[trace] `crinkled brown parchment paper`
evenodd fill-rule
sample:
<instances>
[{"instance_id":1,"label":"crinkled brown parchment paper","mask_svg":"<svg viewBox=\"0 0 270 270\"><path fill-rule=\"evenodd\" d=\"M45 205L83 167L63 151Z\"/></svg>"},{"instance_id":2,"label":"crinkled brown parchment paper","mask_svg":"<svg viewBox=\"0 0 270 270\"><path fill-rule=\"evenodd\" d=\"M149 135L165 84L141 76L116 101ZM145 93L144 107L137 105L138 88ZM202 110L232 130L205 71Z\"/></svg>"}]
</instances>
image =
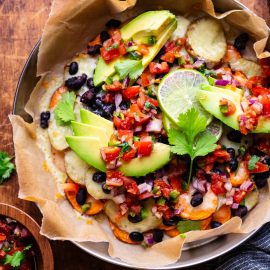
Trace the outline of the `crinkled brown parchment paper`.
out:
<instances>
[{"instance_id":1,"label":"crinkled brown parchment paper","mask_svg":"<svg viewBox=\"0 0 270 270\"><path fill-rule=\"evenodd\" d=\"M33 92L26 109L33 117L35 123L29 124L25 122L18 116L10 116L13 127L16 162L20 188L19 197L23 199L34 201L38 204L43 214L43 220L41 233L52 239L61 239L79 241L108 242L110 256L119 258L124 261L135 266L146 267L159 267L173 263L180 258L183 243L228 233L248 233L270 220L270 200L267 188L261 192L259 204L248 214L243 223L240 218L235 217L222 226L214 230L188 232L185 239L178 237L168 239L147 249L132 245L128 245L116 240L109 228L105 217L91 218L80 217L72 208L62 195L57 183L45 161L45 155L37 144L37 137L36 128L38 124L37 120L40 112L39 102L52 80L59 86L63 81L63 65L76 53L84 50L88 41L103 29L105 22L112 17L119 18L123 21L140 13L147 10L168 9L177 14L182 15L194 9L203 10L212 16L225 20L229 24L249 33L255 41L254 48L258 57L262 58L270 55L264 50L268 36L268 29L264 20L247 11L231 11L224 14L215 14L211 0L197 1L165 0L129 0L125 1L113 0L54 0L51 13L44 30L38 58L38 74L44 75ZM61 157L53 157L56 162L61 163Z\"/></svg>"}]
</instances>

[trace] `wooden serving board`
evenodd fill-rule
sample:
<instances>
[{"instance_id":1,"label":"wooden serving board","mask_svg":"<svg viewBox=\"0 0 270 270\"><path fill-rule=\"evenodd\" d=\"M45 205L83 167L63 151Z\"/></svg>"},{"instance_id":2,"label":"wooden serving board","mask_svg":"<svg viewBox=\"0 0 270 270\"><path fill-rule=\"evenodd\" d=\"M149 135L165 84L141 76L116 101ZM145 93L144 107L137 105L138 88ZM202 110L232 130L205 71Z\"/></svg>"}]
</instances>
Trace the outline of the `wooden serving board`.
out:
<instances>
[{"instance_id":1,"label":"wooden serving board","mask_svg":"<svg viewBox=\"0 0 270 270\"><path fill-rule=\"evenodd\" d=\"M0 0L0 97L0 150L6 151L14 156L14 151L12 141L12 130L7 116L12 112L13 99L17 82L25 62L30 52L40 37L50 10L50 0ZM55 269L75 270L96 269L94 270L119 269L125 269L104 262L96 258L89 255L69 242L51 241L55 260ZM21 200L17 198L18 190L17 177L15 173L9 181L0 187L0 202L3 202L14 205L25 211L40 223L41 219L41 215L36 206L32 203ZM269 0L241 0L241 2L267 21L270 26L270 5Z\"/></svg>"}]
</instances>

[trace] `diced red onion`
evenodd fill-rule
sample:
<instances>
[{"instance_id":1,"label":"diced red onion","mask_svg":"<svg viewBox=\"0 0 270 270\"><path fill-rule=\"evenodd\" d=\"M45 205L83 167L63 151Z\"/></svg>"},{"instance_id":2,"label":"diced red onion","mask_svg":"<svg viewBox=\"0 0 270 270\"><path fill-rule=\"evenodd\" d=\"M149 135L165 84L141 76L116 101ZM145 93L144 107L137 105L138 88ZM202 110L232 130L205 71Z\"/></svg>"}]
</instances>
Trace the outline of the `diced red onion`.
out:
<instances>
[{"instance_id":1,"label":"diced red onion","mask_svg":"<svg viewBox=\"0 0 270 270\"><path fill-rule=\"evenodd\" d=\"M122 101L122 94L118 93L115 95L115 104L116 110L119 109L119 106Z\"/></svg>"},{"instance_id":2,"label":"diced red onion","mask_svg":"<svg viewBox=\"0 0 270 270\"><path fill-rule=\"evenodd\" d=\"M145 192L150 192L152 188L152 186L146 183L141 183L143 184L138 185L139 193L141 194Z\"/></svg>"},{"instance_id":3,"label":"diced red onion","mask_svg":"<svg viewBox=\"0 0 270 270\"><path fill-rule=\"evenodd\" d=\"M206 193L206 185L207 181L205 180L200 180L196 178L195 179L192 183L192 186L198 191L202 193Z\"/></svg>"},{"instance_id":4,"label":"diced red onion","mask_svg":"<svg viewBox=\"0 0 270 270\"><path fill-rule=\"evenodd\" d=\"M162 128L162 120L158 119L154 118L156 119L154 119L150 121L149 122L146 126L146 131L149 132L160 132Z\"/></svg>"},{"instance_id":5,"label":"diced red onion","mask_svg":"<svg viewBox=\"0 0 270 270\"><path fill-rule=\"evenodd\" d=\"M130 78L128 76L123 80L123 84L124 88L127 88L128 87L130 82Z\"/></svg>"},{"instance_id":6,"label":"diced red onion","mask_svg":"<svg viewBox=\"0 0 270 270\"><path fill-rule=\"evenodd\" d=\"M174 215L179 215L182 211L184 209L181 208L176 209L174 211Z\"/></svg>"},{"instance_id":7,"label":"diced red onion","mask_svg":"<svg viewBox=\"0 0 270 270\"><path fill-rule=\"evenodd\" d=\"M263 109L263 106L260 102L256 101L255 101L252 106L253 110L255 111L258 116L259 113L260 115Z\"/></svg>"},{"instance_id":8,"label":"diced red onion","mask_svg":"<svg viewBox=\"0 0 270 270\"><path fill-rule=\"evenodd\" d=\"M248 108L248 103L245 101L243 101L239 104L241 105L241 109L244 111L246 111Z\"/></svg>"},{"instance_id":9,"label":"diced red onion","mask_svg":"<svg viewBox=\"0 0 270 270\"><path fill-rule=\"evenodd\" d=\"M238 203L233 203L231 207L233 209L238 209L239 205Z\"/></svg>"},{"instance_id":10,"label":"diced red onion","mask_svg":"<svg viewBox=\"0 0 270 270\"><path fill-rule=\"evenodd\" d=\"M227 198L228 197L230 197L234 196L235 192L235 188L232 188L231 190L226 193Z\"/></svg>"},{"instance_id":11,"label":"diced red onion","mask_svg":"<svg viewBox=\"0 0 270 270\"><path fill-rule=\"evenodd\" d=\"M222 75L222 80L225 80L231 82L232 80L232 79L231 75L226 73L227 74Z\"/></svg>"},{"instance_id":12,"label":"diced red onion","mask_svg":"<svg viewBox=\"0 0 270 270\"><path fill-rule=\"evenodd\" d=\"M150 142L151 141L152 143L152 137L150 136L143 136L140 141L143 142Z\"/></svg>"},{"instance_id":13,"label":"diced red onion","mask_svg":"<svg viewBox=\"0 0 270 270\"><path fill-rule=\"evenodd\" d=\"M240 190L245 191L249 191L253 186L253 182L246 180L248 181L245 181L241 184L240 189Z\"/></svg>"},{"instance_id":14,"label":"diced red onion","mask_svg":"<svg viewBox=\"0 0 270 270\"><path fill-rule=\"evenodd\" d=\"M153 206L152 208L152 212L154 215L157 211L157 206Z\"/></svg>"},{"instance_id":15,"label":"diced red onion","mask_svg":"<svg viewBox=\"0 0 270 270\"><path fill-rule=\"evenodd\" d=\"M117 160L112 160L114 161L110 161L110 162L106 164L106 168L110 170L116 169L117 167Z\"/></svg>"},{"instance_id":16,"label":"diced red onion","mask_svg":"<svg viewBox=\"0 0 270 270\"><path fill-rule=\"evenodd\" d=\"M205 62L206 61L204 61L200 59L196 61L195 62L193 65L194 68L199 68L203 66Z\"/></svg>"},{"instance_id":17,"label":"diced red onion","mask_svg":"<svg viewBox=\"0 0 270 270\"><path fill-rule=\"evenodd\" d=\"M118 195L112 198L112 199L116 204L120 204L124 202L125 202L126 198L124 194L119 194L121 195Z\"/></svg>"},{"instance_id":18,"label":"diced red onion","mask_svg":"<svg viewBox=\"0 0 270 270\"><path fill-rule=\"evenodd\" d=\"M229 84L231 82L229 80L225 80L221 79L223 80L217 80L215 81L215 85L220 86L225 86Z\"/></svg>"},{"instance_id":19,"label":"diced red onion","mask_svg":"<svg viewBox=\"0 0 270 270\"><path fill-rule=\"evenodd\" d=\"M142 131L142 126L137 126L134 130L134 132L138 132Z\"/></svg>"},{"instance_id":20,"label":"diced red onion","mask_svg":"<svg viewBox=\"0 0 270 270\"><path fill-rule=\"evenodd\" d=\"M146 233L148 234L144 234L144 240L146 244L150 246L154 244L153 234L151 233Z\"/></svg>"},{"instance_id":21,"label":"diced red onion","mask_svg":"<svg viewBox=\"0 0 270 270\"><path fill-rule=\"evenodd\" d=\"M16 226L14 230L14 234L16 235L20 235L21 233L21 228L20 230L19 226Z\"/></svg>"},{"instance_id":22,"label":"diced red onion","mask_svg":"<svg viewBox=\"0 0 270 270\"><path fill-rule=\"evenodd\" d=\"M126 203L123 203L119 205L120 209L120 211L121 215L125 215L127 213L128 209L128 207Z\"/></svg>"},{"instance_id":23,"label":"diced red onion","mask_svg":"<svg viewBox=\"0 0 270 270\"><path fill-rule=\"evenodd\" d=\"M134 45L134 42L133 41L129 41L127 44L128 47L130 47Z\"/></svg>"},{"instance_id":24,"label":"diced red onion","mask_svg":"<svg viewBox=\"0 0 270 270\"><path fill-rule=\"evenodd\" d=\"M227 191L230 191L232 189L232 185L231 182L226 182L224 186Z\"/></svg>"},{"instance_id":25,"label":"diced red onion","mask_svg":"<svg viewBox=\"0 0 270 270\"><path fill-rule=\"evenodd\" d=\"M228 205L232 205L233 203L233 197L227 197L226 200L225 204Z\"/></svg>"}]
</instances>

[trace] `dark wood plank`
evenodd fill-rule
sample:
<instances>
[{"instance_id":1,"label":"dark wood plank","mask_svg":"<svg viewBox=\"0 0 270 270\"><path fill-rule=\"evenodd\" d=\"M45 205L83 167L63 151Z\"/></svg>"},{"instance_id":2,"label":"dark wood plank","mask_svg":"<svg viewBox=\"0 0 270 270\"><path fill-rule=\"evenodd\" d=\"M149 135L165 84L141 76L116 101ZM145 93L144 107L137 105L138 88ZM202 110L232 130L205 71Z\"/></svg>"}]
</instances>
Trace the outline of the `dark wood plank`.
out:
<instances>
[{"instance_id":1,"label":"dark wood plank","mask_svg":"<svg viewBox=\"0 0 270 270\"><path fill-rule=\"evenodd\" d=\"M14 153L12 142L11 126L7 117L12 111L13 99L17 82L25 61L33 47L41 35L42 30L50 10L50 0L0 0L0 83L0 95L1 99L0 112L0 149L8 152L13 155ZM120 267L111 265L93 257L82 251L69 242L64 242L56 241L51 243L52 245L55 258L55 269L75 270L88 269L121 269ZM0 202L5 202L16 206L26 211L40 223L41 215L36 206L32 203L21 200L17 198L18 188L16 175L14 174L11 180L4 185L0 187ZM265 0L241 0L242 3L246 5L257 14L265 18L270 25L269 1Z\"/></svg>"}]
</instances>

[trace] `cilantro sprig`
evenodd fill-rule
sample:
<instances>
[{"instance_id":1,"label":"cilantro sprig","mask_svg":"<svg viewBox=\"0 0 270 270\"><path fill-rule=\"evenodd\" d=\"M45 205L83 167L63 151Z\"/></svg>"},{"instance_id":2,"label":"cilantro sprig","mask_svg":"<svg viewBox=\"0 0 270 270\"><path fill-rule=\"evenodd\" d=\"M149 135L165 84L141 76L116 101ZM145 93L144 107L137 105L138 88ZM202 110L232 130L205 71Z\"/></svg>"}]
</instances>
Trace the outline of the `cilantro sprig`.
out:
<instances>
[{"instance_id":1,"label":"cilantro sprig","mask_svg":"<svg viewBox=\"0 0 270 270\"><path fill-rule=\"evenodd\" d=\"M12 173L15 169L15 167L13 163L10 161L14 158L12 157L10 157L6 152L0 151L0 184L1 184L10 177Z\"/></svg>"},{"instance_id":2,"label":"cilantro sprig","mask_svg":"<svg viewBox=\"0 0 270 270\"><path fill-rule=\"evenodd\" d=\"M189 186L192 174L193 162L196 157L200 156L204 156L211 152L215 150L218 138L209 132L201 133L206 129L207 125L207 118L201 114L197 109L191 108L184 113L180 114L178 118L179 122L177 123L181 130L170 129L168 133L169 141L171 145L171 151L176 154L181 155L189 155L191 160L189 172L188 183Z\"/></svg>"},{"instance_id":3,"label":"cilantro sprig","mask_svg":"<svg viewBox=\"0 0 270 270\"><path fill-rule=\"evenodd\" d=\"M119 62L115 64L115 69L119 75L120 79L121 80L122 80L128 76L132 80L136 80L142 73L144 69L143 65L141 60L130 60L126 59L124 60Z\"/></svg>"},{"instance_id":4,"label":"cilantro sprig","mask_svg":"<svg viewBox=\"0 0 270 270\"><path fill-rule=\"evenodd\" d=\"M7 254L4 259L4 265L9 264L13 267L16 268L20 266L21 264L25 259L25 255L26 251L28 251L32 246L31 244L27 246L21 251L17 251L11 255L9 255Z\"/></svg>"},{"instance_id":5,"label":"cilantro sprig","mask_svg":"<svg viewBox=\"0 0 270 270\"><path fill-rule=\"evenodd\" d=\"M248 162L248 169L250 170L254 170L256 166L256 164L260 159L258 156L254 155L253 154Z\"/></svg>"},{"instance_id":6,"label":"cilantro sprig","mask_svg":"<svg viewBox=\"0 0 270 270\"><path fill-rule=\"evenodd\" d=\"M62 126L70 124L71 121L75 120L74 109L74 107L76 96L74 92L67 92L62 95L62 99L60 101L57 105L54 111L57 125L61 125Z\"/></svg>"}]
</instances>

